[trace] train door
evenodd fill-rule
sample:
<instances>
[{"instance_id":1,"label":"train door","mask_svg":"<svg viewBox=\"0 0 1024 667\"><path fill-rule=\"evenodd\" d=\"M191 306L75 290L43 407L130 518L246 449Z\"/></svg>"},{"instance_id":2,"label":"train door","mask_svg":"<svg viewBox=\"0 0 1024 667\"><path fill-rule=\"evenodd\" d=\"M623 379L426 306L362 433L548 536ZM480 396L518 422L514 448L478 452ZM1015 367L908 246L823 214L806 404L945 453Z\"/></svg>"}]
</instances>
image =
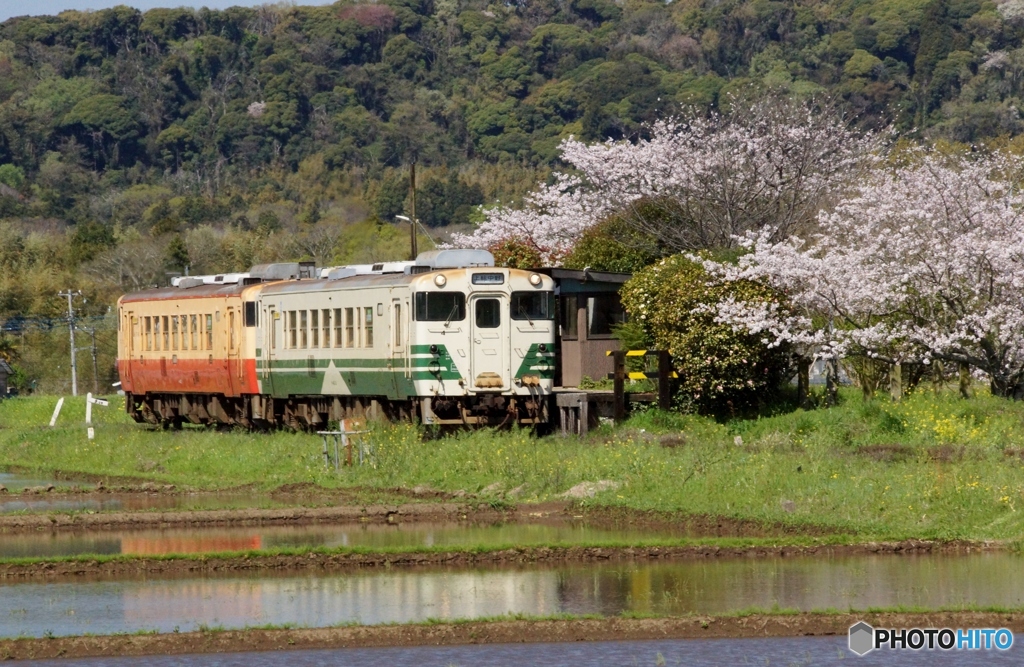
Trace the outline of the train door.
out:
<instances>
[{"instance_id":1,"label":"train door","mask_svg":"<svg viewBox=\"0 0 1024 667\"><path fill-rule=\"evenodd\" d=\"M509 388L509 375L510 343L507 297L502 294L485 294L473 294L470 299L470 335L472 340L470 355L470 372L473 388L477 390L496 390Z\"/></svg>"},{"instance_id":2,"label":"train door","mask_svg":"<svg viewBox=\"0 0 1024 667\"><path fill-rule=\"evenodd\" d=\"M229 381L229 395L237 395L241 386L243 368L240 362L240 338L238 328L240 319L238 309L229 305L226 310L226 332L227 374Z\"/></svg>"},{"instance_id":3,"label":"train door","mask_svg":"<svg viewBox=\"0 0 1024 667\"><path fill-rule=\"evenodd\" d=\"M262 393L273 395L273 381L272 366L274 354L279 338L277 330L279 315L272 306L267 305L262 308L262 338L260 352L261 371L260 376Z\"/></svg>"},{"instance_id":4,"label":"train door","mask_svg":"<svg viewBox=\"0 0 1024 667\"><path fill-rule=\"evenodd\" d=\"M395 297L391 304L390 338L389 342L390 354L389 366L392 370L396 397L403 397L408 393L403 389L407 384L403 381L408 375L407 339L408 335L409 317L407 303L403 303L401 299Z\"/></svg>"},{"instance_id":5,"label":"train door","mask_svg":"<svg viewBox=\"0 0 1024 667\"><path fill-rule=\"evenodd\" d=\"M119 352L124 356L120 367L120 380L123 388L132 386L131 369L136 350L141 349L139 338L139 323L133 310L125 310L121 322L121 348Z\"/></svg>"}]
</instances>

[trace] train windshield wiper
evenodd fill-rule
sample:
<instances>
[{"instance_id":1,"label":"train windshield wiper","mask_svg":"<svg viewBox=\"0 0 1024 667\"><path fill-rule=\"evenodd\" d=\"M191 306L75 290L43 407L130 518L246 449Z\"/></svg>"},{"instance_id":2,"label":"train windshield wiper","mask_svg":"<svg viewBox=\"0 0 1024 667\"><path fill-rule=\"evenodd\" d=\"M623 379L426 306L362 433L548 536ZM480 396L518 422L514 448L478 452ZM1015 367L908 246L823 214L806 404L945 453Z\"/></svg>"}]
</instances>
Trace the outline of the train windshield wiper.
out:
<instances>
[{"instance_id":1,"label":"train windshield wiper","mask_svg":"<svg viewBox=\"0 0 1024 667\"><path fill-rule=\"evenodd\" d=\"M532 328L533 322L528 313L521 303L518 306L518 310L520 314L521 314L526 318Z\"/></svg>"},{"instance_id":2,"label":"train windshield wiper","mask_svg":"<svg viewBox=\"0 0 1024 667\"><path fill-rule=\"evenodd\" d=\"M459 303L456 301L453 305L452 309L448 315L444 323L445 328L449 327L450 323L458 313L459 307Z\"/></svg>"}]
</instances>

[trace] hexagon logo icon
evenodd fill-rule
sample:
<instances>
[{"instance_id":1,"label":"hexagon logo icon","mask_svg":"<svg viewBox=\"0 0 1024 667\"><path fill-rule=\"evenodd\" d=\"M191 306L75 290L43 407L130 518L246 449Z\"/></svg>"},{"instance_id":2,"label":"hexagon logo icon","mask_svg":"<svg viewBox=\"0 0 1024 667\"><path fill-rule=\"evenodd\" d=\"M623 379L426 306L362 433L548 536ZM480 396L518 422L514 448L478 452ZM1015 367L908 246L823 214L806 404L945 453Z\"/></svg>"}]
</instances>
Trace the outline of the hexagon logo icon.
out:
<instances>
[{"instance_id":1,"label":"hexagon logo icon","mask_svg":"<svg viewBox=\"0 0 1024 667\"><path fill-rule=\"evenodd\" d=\"M873 642L874 630L872 626L863 621L861 621L849 628L849 650L861 657L862 656L874 649Z\"/></svg>"}]
</instances>

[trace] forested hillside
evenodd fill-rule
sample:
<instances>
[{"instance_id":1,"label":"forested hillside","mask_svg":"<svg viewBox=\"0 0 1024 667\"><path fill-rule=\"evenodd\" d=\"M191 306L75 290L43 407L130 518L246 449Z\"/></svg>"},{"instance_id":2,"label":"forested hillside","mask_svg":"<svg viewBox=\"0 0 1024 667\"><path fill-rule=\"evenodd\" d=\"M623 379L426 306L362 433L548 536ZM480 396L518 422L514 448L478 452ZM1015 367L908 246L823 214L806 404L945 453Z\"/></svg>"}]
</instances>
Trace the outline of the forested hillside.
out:
<instances>
[{"instance_id":1,"label":"forested hillside","mask_svg":"<svg viewBox=\"0 0 1024 667\"><path fill-rule=\"evenodd\" d=\"M343 2L321 7L270 6L222 10L158 9L143 13L126 7L52 17L14 18L0 25L0 300L0 355L13 356L36 377L64 378L67 370L46 366L25 341L60 322L68 304L56 292L82 288L88 301L77 302L94 321L105 350L113 337L104 314L119 292L166 281L168 272L236 270L276 258L314 258L322 264L399 257L405 255L408 230L394 226L394 215L409 212L407 164L418 163L417 213L435 238L480 219L479 206L517 200L556 165L559 142L572 135L588 142L641 136L646 123L690 107L709 112L768 88L798 96L822 94L838 98L858 127L892 126L911 139L977 143L1014 135L1023 125L1018 110L1024 75L1024 1L928 0L614 2L610 0L539 0L502 4L452 0L390 0L373 4Z\"/></svg>"}]
</instances>

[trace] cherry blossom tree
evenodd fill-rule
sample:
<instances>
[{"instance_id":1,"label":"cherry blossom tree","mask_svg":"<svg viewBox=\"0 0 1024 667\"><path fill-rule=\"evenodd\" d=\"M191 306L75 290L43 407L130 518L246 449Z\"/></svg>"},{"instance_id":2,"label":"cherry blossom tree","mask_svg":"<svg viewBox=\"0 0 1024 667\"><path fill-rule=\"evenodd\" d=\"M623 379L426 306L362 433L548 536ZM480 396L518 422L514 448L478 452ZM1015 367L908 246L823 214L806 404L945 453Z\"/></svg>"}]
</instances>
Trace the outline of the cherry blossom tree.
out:
<instances>
[{"instance_id":1,"label":"cherry blossom tree","mask_svg":"<svg viewBox=\"0 0 1024 667\"><path fill-rule=\"evenodd\" d=\"M572 170L556 175L552 183L539 186L521 208L499 207L488 212L486 220L472 235L453 235L454 245L481 247L515 239L537 248L548 262L565 255L584 231L611 214L625 212L633 227L659 238L670 252L734 246L736 236L752 230L772 229L770 239L781 239L814 225L818 211L830 203L874 155L881 139L878 135L855 133L831 102L799 102L773 95L747 105L734 101L729 113L707 117L694 114L656 122L649 129L650 136L635 142L623 140L590 145L571 138L561 144L561 158Z\"/></svg>"},{"instance_id":2,"label":"cherry blossom tree","mask_svg":"<svg viewBox=\"0 0 1024 667\"><path fill-rule=\"evenodd\" d=\"M890 363L946 361L972 367L988 376L995 395L1017 395L1024 384L1024 197L1019 185L1024 171L1024 159L1000 152L979 156L948 156L920 149L900 158L902 166L874 171L832 209L819 215L820 230L808 242L796 237L781 240L767 228L743 240L750 252L735 265L705 261L705 268L726 280L747 279L764 280L785 293L793 310L782 310L769 304L719 303L719 320L761 335L770 346L788 341L816 349L817 356L833 358L851 353L864 354Z\"/></svg>"}]
</instances>

